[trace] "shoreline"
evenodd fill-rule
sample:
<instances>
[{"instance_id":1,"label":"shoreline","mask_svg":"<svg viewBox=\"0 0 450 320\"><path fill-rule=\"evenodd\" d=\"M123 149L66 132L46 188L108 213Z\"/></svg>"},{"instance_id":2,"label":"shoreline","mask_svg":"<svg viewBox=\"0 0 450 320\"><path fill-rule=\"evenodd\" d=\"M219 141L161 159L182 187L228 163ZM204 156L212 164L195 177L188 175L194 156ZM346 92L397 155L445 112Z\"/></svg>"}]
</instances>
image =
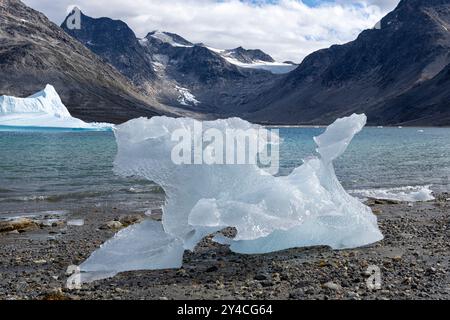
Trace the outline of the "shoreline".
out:
<instances>
[{"instance_id":1,"label":"shoreline","mask_svg":"<svg viewBox=\"0 0 450 320\"><path fill-rule=\"evenodd\" d=\"M122 225L135 223L146 217L136 212L126 212L113 208L94 209L70 214L65 221L56 221L19 232L0 232L0 300L43 299L72 299L76 300L115 299L149 299L153 300L190 299L291 299L295 300L314 299L448 299L450 292L449 260L450 252L450 235L448 230L450 207L450 194L439 194L433 201L410 204L378 200L369 203L379 220L379 226L386 238L380 242L366 247L348 250L334 251L326 247L298 248L262 255L242 255L231 252L228 247L212 243L210 239L204 239L194 253L185 253L183 268L176 270L139 271L122 273L113 278L83 285L81 290L65 290L67 266L80 264L100 245L115 234L118 221ZM382 281L380 290L370 290L366 284L367 277L366 272L369 266L380 267ZM84 219L84 225L67 225L67 220ZM160 211L153 218L160 219Z\"/></svg>"}]
</instances>

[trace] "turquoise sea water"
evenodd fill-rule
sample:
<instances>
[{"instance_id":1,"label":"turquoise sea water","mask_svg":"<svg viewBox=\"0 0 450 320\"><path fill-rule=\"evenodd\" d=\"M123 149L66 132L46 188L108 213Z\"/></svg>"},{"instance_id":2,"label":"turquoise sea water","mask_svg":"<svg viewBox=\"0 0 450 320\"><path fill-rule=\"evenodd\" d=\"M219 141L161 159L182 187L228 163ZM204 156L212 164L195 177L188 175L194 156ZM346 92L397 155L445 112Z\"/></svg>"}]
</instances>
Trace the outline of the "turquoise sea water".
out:
<instances>
[{"instance_id":1,"label":"turquoise sea water","mask_svg":"<svg viewBox=\"0 0 450 320\"><path fill-rule=\"evenodd\" d=\"M19 214L29 214L57 210L71 211L76 209L108 206L142 211L164 202L164 196L161 189L145 180L120 178L114 174L112 164L116 151L116 143L112 132L52 130L6 130L0 128L0 215ZM345 155L335 163L336 173L347 190L389 188L411 186L433 185L432 189L439 191L449 190L450 164L450 128L366 128L354 140ZM282 175L288 174L296 167L302 164L302 160L314 154L313 137L323 132L324 128L280 128L282 143L280 149Z\"/></svg>"}]
</instances>

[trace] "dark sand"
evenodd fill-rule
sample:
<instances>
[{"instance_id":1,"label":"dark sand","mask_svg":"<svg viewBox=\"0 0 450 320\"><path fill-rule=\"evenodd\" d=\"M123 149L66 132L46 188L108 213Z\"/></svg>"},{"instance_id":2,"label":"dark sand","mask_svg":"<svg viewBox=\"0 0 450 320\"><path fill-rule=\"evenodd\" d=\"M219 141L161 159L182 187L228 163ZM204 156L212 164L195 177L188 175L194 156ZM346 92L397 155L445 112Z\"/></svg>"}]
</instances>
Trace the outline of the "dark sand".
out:
<instances>
[{"instance_id":1,"label":"dark sand","mask_svg":"<svg viewBox=\"0 0 450 320\"><path fill-rule=\"evenodd\" d=\"M323 247L293 249L271 254L246 256L232 253L228 248L205 240L194 253L185 253L183 269L177 270L147 271L123 273L113 278L84 285L81 290L65 290L67 266L81 264L101 243L114 235L115 231L98 229L107 222L119 218L126 213L111 209L73 214L67 219L85 218L85 226L67 226L64 222L19 233L0 233L0 299L212 299L444 299L449 299L450 287L449 267L450 251L449 231L450 194L443 194L435 201L414 204L381 202L371 205L378 217L380 226L385 236L384 240L369 247L340 251L336 251ZM377 265L381 270L382 282L380 290L370 290L366 283L366 271L369 265Z\"/></svg>"}]
</instances>

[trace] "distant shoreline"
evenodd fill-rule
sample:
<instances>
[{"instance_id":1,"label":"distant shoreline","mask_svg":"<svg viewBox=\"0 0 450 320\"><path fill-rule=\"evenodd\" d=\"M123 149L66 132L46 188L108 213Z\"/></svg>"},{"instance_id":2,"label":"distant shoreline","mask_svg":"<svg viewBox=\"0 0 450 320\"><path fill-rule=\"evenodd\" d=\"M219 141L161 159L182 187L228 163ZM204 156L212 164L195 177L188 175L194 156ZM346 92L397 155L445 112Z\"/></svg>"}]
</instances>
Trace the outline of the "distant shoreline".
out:
<instances>
[{"instance_id":1,"label":"distant shoreline","mask_svg":"<svg viewBox=\"0 0 450 320\"><path fill-rule=\"evenodd\" d=\"M376 129L391 128L395 129L400 127L406 129L410 128L415 129L441 129L450 128L450 126L384 126L366 125L365 128L374 128ZM264 127L269 128L320 128L325 128L329 125L277 125L269 124L271 125L259 124Z\"/></svg>"}]
</instances>

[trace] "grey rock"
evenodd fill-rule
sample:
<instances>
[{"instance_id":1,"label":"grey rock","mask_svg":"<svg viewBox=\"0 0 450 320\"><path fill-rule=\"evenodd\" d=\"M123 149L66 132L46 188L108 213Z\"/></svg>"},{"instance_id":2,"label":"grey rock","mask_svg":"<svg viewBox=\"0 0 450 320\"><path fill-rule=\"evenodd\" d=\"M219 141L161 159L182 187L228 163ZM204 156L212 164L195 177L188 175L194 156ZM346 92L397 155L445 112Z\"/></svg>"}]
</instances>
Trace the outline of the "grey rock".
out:
<instances>
[{"instance_id":1,"label":"grey rock","mask_svg":"<svg viewBox=\"0 0 450 320\"><path fill-rule=\"evenodd\" d=\"M342 289L341 286L333 282L328 282L324 284L323 283L322 287L335 291L340 291Z\"/></svg>"}]
</instances>

